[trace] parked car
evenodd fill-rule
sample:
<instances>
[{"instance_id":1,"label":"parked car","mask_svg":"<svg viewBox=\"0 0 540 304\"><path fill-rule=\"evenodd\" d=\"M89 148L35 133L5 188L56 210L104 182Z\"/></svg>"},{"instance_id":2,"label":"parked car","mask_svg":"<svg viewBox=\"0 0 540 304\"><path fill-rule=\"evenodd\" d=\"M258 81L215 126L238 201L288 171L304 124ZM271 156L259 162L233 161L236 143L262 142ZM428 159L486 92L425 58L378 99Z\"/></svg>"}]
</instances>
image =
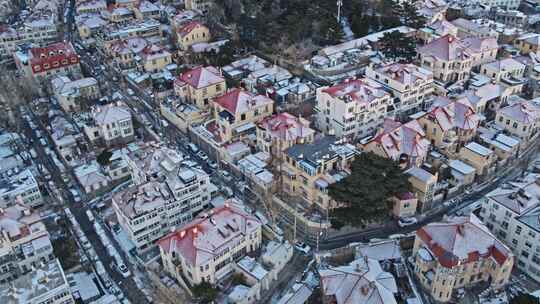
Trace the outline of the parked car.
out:
<instances>
[{"instance_id":1,"label":"parked car","mask_svg":"<svg viewBox=\"0 0 540 304\"><path fill-rule=\"evenodd\" d=\"M221 169L220 173L224 180L228 182L230 182L232 179L232 177L228 171L222 170Z\"/></svg>"},{"instance_id":2,"label":"parked car","mask_svg":"<svg viewBox=\"0 0 540 304\"><path fill-rule=\"evenodd\" d=\"M309 254L311 250L310 246L302 242L297 242L294 247L299 251L307 255Z\"/></svg>"},{"instance_id":3,"label":"parked car","mask_svg":"<svg viewBox=\"0 0 540 304\"><path fill-rule=\"evenodd\" d=\"M131 96L135 95L134 94L134 91L132 89L128 88L127 91L127 93Z\"/></svg>"},{"instance_id":4,"label":"parked car","mask_svg":"<svg viewBox=\"0 0 540 304\"><path fill-rule=\"evenodd\" d=\"M214 170L218 168L217 162L213 161L214 160L209 160L208 162L208 166L213 169L214 169Z\"/></svg>"},{"instance_id":5,"label":"parked car","mask_svg":"<svg viewBox=\"0 0 540 304\"><path fill-rule=\"evenodd\" d=\"M189 148L191 152L194 153L195 153L199 152L199 148L194 144L193 143L189 143L188 145L187 143L188 150Z\"/></svg>"},{"instance_id":6,"label":"parked car","mask_svg":"<svg viewBox=\"0 0 540 304\"><path fill-rule=\"evenodd\" d=\"M200 159L204 161L208 160L208 156L202 151L199 151L197 154L197 155Z\"/></svg>"},{"instance_id":7,"label":"parked car","mask_svg":"<svg viewBox=\"0 0 540 304\"><path fill-rule=\"evenodd\" d=\"M400 227L404 227L416 224L417 223L417 219L413 217L409 217L405 218L401 218L398 220L398 224Z\"/></svg>"}]
</instances>

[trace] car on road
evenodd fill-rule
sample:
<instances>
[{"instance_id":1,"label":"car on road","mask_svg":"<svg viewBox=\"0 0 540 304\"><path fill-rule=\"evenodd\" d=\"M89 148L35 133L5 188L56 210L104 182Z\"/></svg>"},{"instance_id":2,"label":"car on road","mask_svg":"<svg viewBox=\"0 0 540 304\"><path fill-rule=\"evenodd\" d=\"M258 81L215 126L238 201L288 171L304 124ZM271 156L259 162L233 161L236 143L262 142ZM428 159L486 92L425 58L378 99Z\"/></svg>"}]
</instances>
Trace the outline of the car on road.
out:
<instances>
[{"instance_id":1,"label":"car on road","mask_svg":"<svg viewBox=\"0 0 540 304\"><path fill-rule=\"evenodd\" d=\"M416 224L417 223L417 219L413 217L403 217L405 218L401 218L398 220L398 224L400 227L404 227Z\"/></svg>"},{"instance_id":2,"label":"car on road","mask_svg":"<svg viewBox=\"0 0 540 304\"><path fill-rule=\"evenodd\" d=\"M199 151L197 154L197 155L201 160L206 161L208 160L208 156L202 151Z\"/></svg>"},{"instance_id":3,"label":"car on road","mask_svg":"<svg viewBox=\"0 0 540 304\"><path fill-rule=\"evenodd\" d=\"M193 153L197 153L199 152L199 148L194 144L193 143L189 143L188 145L187 143L187 148Z\"/></svg>"},{"instance_id":4,"label":"car on road","mask_svg":"<svg viewBox=\"0 0 540 304\"><path fill-rule=\"evenodd\" d=\"M45 147L46 146L49 144L47 143L46 139L42 138L39 140L41 145Z\"/></svg>"},{"instance_id":5,"label":"car on road","mask_svg":"<svg viewBox=\"0 0 540 304\"><path fill-rule=\"evenodd\" d=\"M227 197L225 198L229 198L233 196L234 194L233 190L229 187L225 186L223 186L221 190L222 190L222 193Z\"/></svg>"},{"instance_id":6,"label":"car on road","mask_svg":"<svg viewBox=\"0 0 540 304\"><path fill-rule=\"evenodd\" d=\"M311 250L310 246L302 242L297 242L294 246L296 250L297 250L307 255L309 254Z\"/></svg>"},{"instance_id":7,"label":"car on road","mask_svg":"<svg viewBox=\"0 0 540 304\"><path fill-rule=\"evenodd\" d=\"M133 96L134 95L134 91L132 89L128 88L127 91L128 95Z\"/></svg>"},{"instance_id":8,"label":"car on road","mask_svg":"<svg viewBox=\"0 0 540 304\"><path fill-rule=\"evenodd\" d=\"M95 219L91 211L90 210L86 210L86 214L90 222L94 222Z\"/></svg>"},{"instance_id":9,"label":"car on road","mask_svg":"<svg viewBox=\"0 0 540 304\"><path fill-rule=\"evenodd\" d=\"M211 169L215 169L214 170L218 168L217 162L216 162L212 160L208 160L208 165Z\"/></svg>"},{"instance_id":10,"label":"car on road","mask_svg":"<svg viewBox=\"0 0 540 304\"><path fill-rule=\"evenodd\" d=\"M232 179L232 177L228 171L222 170L221 169L220 174L225 181L230 182Z\"/></svg>"}]
</instances>

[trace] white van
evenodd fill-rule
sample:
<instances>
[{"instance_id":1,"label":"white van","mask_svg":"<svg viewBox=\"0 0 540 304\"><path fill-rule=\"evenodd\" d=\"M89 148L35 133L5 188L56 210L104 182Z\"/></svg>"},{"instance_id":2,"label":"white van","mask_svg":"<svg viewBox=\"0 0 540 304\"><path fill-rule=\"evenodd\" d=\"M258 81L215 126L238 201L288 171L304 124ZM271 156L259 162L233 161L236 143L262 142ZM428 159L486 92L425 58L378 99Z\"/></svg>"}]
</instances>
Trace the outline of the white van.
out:
<instances>
[{"instance_id":1,"label":"white van","mask_svg":"<svg viewBox=\"0 0 540 304\"><path fill-rule=\"evenodd\" d=\"M88 211L87 209L86 214L90 222L94 222L95 219L91 211L89 209Z\"/></svg>"},{"instance_id":2,"label":"white van","mask_svg":"<svg viewBox=\"0 0 540 304\"><path fill-rule=\"evenodd\" d=\"M199 150L199 149L195 144L191 143L190 143L187 145L191 152L193 153L197 153Z\"/></svg>"}]
</instances>

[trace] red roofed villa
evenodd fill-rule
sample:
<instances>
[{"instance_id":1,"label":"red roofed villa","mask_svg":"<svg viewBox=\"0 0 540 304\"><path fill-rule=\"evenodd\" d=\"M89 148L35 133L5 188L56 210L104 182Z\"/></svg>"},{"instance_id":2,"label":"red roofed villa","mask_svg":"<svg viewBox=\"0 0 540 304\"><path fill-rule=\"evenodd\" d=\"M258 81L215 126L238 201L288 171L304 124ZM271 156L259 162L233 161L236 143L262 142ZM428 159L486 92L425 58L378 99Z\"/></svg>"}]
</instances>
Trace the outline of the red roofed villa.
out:
<instances>
[{"instance_id":1,"label":"red roofed villa","mask_svg":"<svg viewBox=\"0 0 540 304\"><path fill-rule=\"evenodd\" d=\"M495 289L500 289L508 282L514 262L514 257L510 249L495 237L489 230L475 215L471 214L470 216L450 218L438 223L431 223L417 230L413 251L413 256L415 260L415 274L422 285L437 302L455 302L454 292L459 289L485 283Z\"/></svg>"},{"instance_id":2,"label":"red roofed villa","mask_svg":"<svg viewBox=\"0 0 540 304\"><path fill-rule=\"evenodd\" d=\"M23 71L27 77L35 78L39 80L59 74L65 74L72 73L77 75L81 74L78 55L70 42L57 42L44 47L37 47L28 49L26 53L20 52L16 52L14 56L15 62L18 68Z\"/></svg>"},{"instance_id":3,"label":"red roofed villa","mask_svg":"<svg viewBox=\"0 0 540 304\"><path fill-rule=\"evenodd\" d=\"M249 214L239 205L235 201L229 200L221 207L215 208L181 228L164 237L158 242L164 270L180 281L188 281L192 286L204 281L214 284L227 276L233 269L235 262L261 246L262 240L262 223L255 217Z\"/></svg>"}]
</instances>

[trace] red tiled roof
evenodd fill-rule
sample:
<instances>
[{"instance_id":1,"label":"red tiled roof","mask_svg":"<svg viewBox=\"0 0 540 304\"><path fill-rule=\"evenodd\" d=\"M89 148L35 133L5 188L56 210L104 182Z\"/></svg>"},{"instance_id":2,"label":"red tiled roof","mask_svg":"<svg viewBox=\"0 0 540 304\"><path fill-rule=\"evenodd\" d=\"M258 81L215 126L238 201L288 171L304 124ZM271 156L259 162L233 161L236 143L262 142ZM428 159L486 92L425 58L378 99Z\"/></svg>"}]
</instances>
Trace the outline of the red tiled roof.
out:
<instances>
[{"instance_id":1,"label":"red tiled roof","mask_svg":"<svg viewBox=\"0 0 540 304\"><path fill-rule=\"evenodd\" d=\"M215 99L215 102L232 114L235 115L238 104L238 102L242 97L246 98L251 99L255 96L253 94L247 91L243 90L239 88L236 88L231 90L225 94Z\"/></svg>"},{"instance_id":2,"label":"red tiled roof","mask_svg":"<svg viewBox=\"0 0 540 304\"><path fill-rule=\"evenodd\" d=\"M434 255L442 266L447 268L451 268L458 265L460 261L467 263L478 261L481 257L486 258L490 256L500 265L507 261L512 255L509 249L492 235L473 214L469 217L465 218L457 218L455 222L433 223L425 226L417 230L416 235Z\"/></svg>"},{"instance_id":3,"label":"red tiled roof","mask_svg":"<svg viewBox=\"0 0 540 304\"><path fill-rule=\"evenodd\" d=\"M79 58L70 42L59 42L40 48L33 48L29 50L30 60L30 64L34 73L65 67L79 63Z\"/></svg>"},{"instance_id":4,"label":"red tiled roof","mask_svg":"<svg viewBox=\"0 0 540 304\"><path fill-rule=\"evenodd\" d=\"M182 37L184 37L190 33L195 29L198 27L204 26L199 22L197 21L192 21L185 24L177 30L178 34Z\"/></svg>"},{"instance_id":5,"label":"red tiled roof","mask_svg":"<svg viewBox=\"0 0 540 304\"><path fill-rule=\"evenodd\" d=\"M184 84L188 84L194 88L199 89L225 81L218 70L214 66L202 67L202 66L188 71L180 75L175 81L175 86L183 86Z\"/></svg>"}]
</instances>

